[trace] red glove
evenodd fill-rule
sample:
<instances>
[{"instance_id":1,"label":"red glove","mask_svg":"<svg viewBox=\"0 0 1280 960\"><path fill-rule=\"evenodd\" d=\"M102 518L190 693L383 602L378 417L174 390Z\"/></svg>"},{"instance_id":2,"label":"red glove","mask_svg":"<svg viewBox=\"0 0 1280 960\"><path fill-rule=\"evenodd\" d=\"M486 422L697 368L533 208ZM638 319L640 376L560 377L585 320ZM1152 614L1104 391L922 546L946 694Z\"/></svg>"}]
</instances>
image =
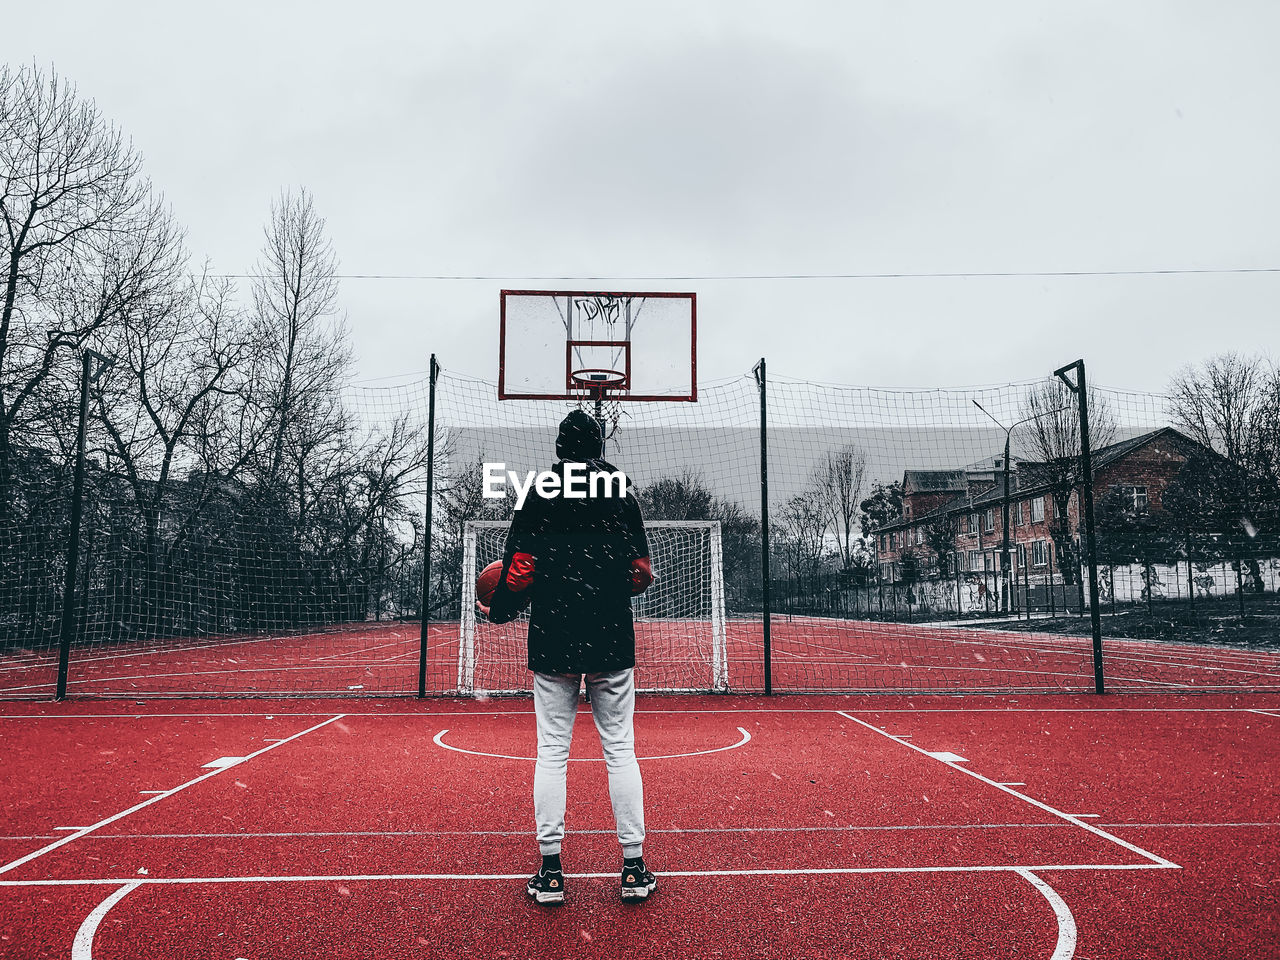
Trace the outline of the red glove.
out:
<instances>
[{"instance_id":1,"label":"red glove","mask_svg":"<svg viewBox=\"0 0 1280 960\"><path fill-rule=\"evenodd\" d=\"M635 596L641 594L654 582L654 578L651 567L650 557L642 557L631 561L631 594Z\"/></svg>"},{"instance_id":2,"label":"red glove","mask_svg":"<svg viewBox=\"0 0 1280 960\"><path fill-rule=\"evenodd\" d=\"M522 592L532 584L534 573L534 557L528 553L516 552L512 557L508 570L506 581L507 588L513 592Z\"/></svg>"}]
</instances>

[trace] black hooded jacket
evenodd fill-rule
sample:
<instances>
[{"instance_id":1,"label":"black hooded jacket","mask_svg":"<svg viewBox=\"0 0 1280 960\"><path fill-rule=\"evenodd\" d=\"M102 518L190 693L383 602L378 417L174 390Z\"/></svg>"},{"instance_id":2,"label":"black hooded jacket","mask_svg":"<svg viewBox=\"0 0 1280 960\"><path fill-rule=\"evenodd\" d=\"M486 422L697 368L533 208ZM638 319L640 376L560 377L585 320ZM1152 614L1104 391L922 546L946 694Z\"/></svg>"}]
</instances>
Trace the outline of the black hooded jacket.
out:
<instances>
[{"instance_id":1,"label":"black hooded jacket","mask_svg":"<svg viewBox=\"0 0 1280 960\"><path fill-rule=\"evenodd\" d=\"M528 644L528 667L540 673L589 673L610 672L635 666L635 641L631 607L632 561L648 556L648 547L639 506L629 487L625 496L569 498L560 495L544 497L531 488L522 508L515 513L505 547L503 574L490 609L489 619L500 624L515 619L528 601L532 604ZM565 463L584 463L588 477L594 469L612 473L617 469L601 458L600 428L589 415L575 410L562 422L556 448L560 460L553 469L563 480ZM534 568L531 586L518 593L508 588L508 574L515 554L532 555Z\"/></svg>"}]
</instances>

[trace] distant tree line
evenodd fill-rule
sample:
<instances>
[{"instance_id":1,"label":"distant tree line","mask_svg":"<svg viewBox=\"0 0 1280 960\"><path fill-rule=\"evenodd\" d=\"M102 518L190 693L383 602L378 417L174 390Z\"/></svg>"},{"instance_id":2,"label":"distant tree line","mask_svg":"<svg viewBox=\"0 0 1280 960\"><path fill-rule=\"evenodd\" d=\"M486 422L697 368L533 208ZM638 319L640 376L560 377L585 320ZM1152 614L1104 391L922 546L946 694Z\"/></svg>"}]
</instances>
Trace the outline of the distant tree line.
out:
<instances>
[{"instance_id":1,"label":"distant tree line","mask_svg":"<svg viewBox=\"0 0 1280 960\"><path fill-rule=\"evenodd\" d=\"M193 260L182 229L126 136L55 72L33 67L0 68L0 582L0 639L38 641L52 635L61 609L71 477L80 400L80 357L96 352L89 398L81 603L91 637L113 639L277 629L414 611L421 500L409 493L425 459L424 432L406 410L367 424L345 394L353 372L346 321L338 309L338 259L308 191L284 191L269 209L259 257L245 291Z\"/></svg>"}]
</instances>

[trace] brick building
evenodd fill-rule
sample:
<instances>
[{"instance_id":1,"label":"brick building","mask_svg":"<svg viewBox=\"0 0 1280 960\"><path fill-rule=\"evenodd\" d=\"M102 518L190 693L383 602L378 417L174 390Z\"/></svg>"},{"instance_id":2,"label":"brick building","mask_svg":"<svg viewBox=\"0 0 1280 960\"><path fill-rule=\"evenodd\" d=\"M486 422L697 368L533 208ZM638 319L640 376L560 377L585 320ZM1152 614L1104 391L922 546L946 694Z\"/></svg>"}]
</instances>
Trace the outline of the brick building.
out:
<instances>
[{"instance_id":1,"label":"brick building","mask_svg":"<svg viewBox=\"0 0 1280 960\"><path fill-rule=\"evenodd\" d=\"M1004 466L1000 456L959 470L907 470L903 477L903 517L876 528L875 539L878 569L882 583L960 575L994 576L1000 572L1003 535ZM1210 451L1172 428L1163 428L1094 450L1095 499L1113 491L1137 512L1160 510L1162 495L1190 457ZM1010 561L1014 578L1038 584L1059 573L1051 527L1058 514L1049 469L1044 463L1014 459L1010 462ZM1066 533L1077 546L1080 538L1078 492L1072 491L1067 504ZM915 566L904 578L904 566Z\"/></svg>"}]
</instances>

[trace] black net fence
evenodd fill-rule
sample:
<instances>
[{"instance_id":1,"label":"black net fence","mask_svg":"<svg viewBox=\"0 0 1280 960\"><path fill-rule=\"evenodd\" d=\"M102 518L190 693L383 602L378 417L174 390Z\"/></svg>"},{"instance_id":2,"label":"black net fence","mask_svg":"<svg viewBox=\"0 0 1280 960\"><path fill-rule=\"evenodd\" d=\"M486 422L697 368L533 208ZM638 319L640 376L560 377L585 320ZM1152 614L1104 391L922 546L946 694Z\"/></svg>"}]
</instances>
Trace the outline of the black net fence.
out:
<instances>
[{"instance_id":1,"label":"black net fence","mask_svg":"<svg viewBox=\"0 0 1280 960\"><path fill-rule=\"evenodd\" d=\"M174 695L220 696L415 692L423 549L427 408L423 383L394 388L342 390L309 433L213 456L198 445L226 439L194 432L177 444L148 432L140 419L127 420L92 407L88 424L67 686L68 695L131 696ZM55 690L65 588L75 457L75 421L63 450L29 448L11 451L4 516L0 516L0 649L0 696L49 697Z\"/></svg>"},{"instance_id":2,"label":"black net fence","mask_svg":"<svg viewBox=\"0 0 1280 960\"><path fill-rule=\"evenodd\" d=\"M499 549L475 538L473 525L509 521L514 500L485 497L485 463L523 476L552 465L557 424L574 403L497 400L495 384L446 371L431 379L346 390L281 435L207 411L204 429L178 438L97 398L89 407L82 509L69 633L63 630L75 465L75 428L7 450L0 522L0 696L48 698L55 690L60 639L70 639L67 692L75 697L481 694L528 689L519 624L502 629L463 614L476 552ZM687 545L663 550L668 595L636 604L641 689L761 691L1084 691L1096 684L1079 395L1055 376L979 388L891 390L825 384L749 375L700 386L698 402L617 404L602 410L611 434L605 455L632 480L647 522L694 524L662 535ZM1099 622L1109 689L1222 689L1280 687L1280 454L1280 390L1259 389L1248 404L1225 402L1213 384L1186 380L1167 395L1088 388ZM769 577L763 576L762 438L767 446ZM432 521L427 537L428 472Z\"/></svg>"}]
</instances>

